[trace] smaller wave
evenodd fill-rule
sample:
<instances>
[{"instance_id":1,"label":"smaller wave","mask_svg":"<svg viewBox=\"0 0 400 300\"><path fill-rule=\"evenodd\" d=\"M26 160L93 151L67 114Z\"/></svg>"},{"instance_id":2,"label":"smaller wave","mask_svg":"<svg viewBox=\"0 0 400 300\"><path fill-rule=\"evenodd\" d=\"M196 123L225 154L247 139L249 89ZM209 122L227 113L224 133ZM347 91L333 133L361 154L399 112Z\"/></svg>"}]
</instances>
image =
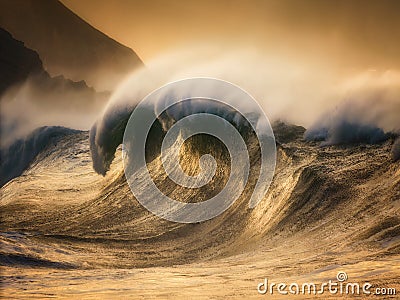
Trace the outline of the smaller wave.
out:
<instances>
[{"instance_id":1,"label":"smaller wave","mask_svg":"<svg viewBox=\"0 0 400 300\"><path fill-rule=\"evenodd\" d=\"M308 128L304 135L304 138L309 141L322 141L322 145L356 144L360 143L371 144L377 144L386 141L390 136L390 134L385 133L382 129L372 125L348 122L344 120L340 122L335 122L326 126L315 126Z\"/></svg>"},{"instance_id":2,"label":"smaller wave","mask_svg":"<svg viewBox=\"0 0 400 300\"><path fill-rule=\"evenodd\" d=\"M347 122L342 120L341 122L333 123L329 124L329 126L323 126L316 124L305 131L304 135L304 139L308 141L314 141L321 142L321 146L338 145L369 144L380 144L393 138L394 142L390 154L392 161L396 161L400 159L400 138L398 133L394 132L386 132L382 129L376 126L372 125Z\"/></svg>"},{"instance_id":3,"label":"smaller wave","mask_svg":"<svg viewBox=\"0 0 400 300\"><path fill-rule=\"evenodd\" d=\"M22 174L33 161L38 154L51 144L56 142L62 137L79 132L80 131L59 126L45 126L36 129L24 138L19 139L9 146L4 148L0 149L0 187L2 186L12 179Z\"/></svg>"}]
</instances>

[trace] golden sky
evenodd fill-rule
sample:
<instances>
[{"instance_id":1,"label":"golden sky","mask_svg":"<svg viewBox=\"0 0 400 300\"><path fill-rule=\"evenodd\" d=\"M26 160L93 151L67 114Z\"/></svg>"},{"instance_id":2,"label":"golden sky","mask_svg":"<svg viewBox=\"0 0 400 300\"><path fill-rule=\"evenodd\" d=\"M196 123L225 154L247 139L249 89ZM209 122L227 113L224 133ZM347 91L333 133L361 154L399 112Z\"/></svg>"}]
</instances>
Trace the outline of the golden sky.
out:
<instances>
[{"instance_id":1,"label":"golden sky","mask_svg":"<svg viewBox=\"0 0 400 300\"><path fill-rule=\"evenodd\" d=\"M400 64L400 1L333 1L315 0L301 1L223 0L213 1L151 0L143 1L113 0L109 1L93 0L61 0L65 5L91 24L111 37L135 50L145 62L167 51L188 46L205 45L213 47L222 52L243 48L257 49L268 55L277 53L295 58L333 64L345 69L385 69L398 68Z\"/></svg>"}]
</instances>

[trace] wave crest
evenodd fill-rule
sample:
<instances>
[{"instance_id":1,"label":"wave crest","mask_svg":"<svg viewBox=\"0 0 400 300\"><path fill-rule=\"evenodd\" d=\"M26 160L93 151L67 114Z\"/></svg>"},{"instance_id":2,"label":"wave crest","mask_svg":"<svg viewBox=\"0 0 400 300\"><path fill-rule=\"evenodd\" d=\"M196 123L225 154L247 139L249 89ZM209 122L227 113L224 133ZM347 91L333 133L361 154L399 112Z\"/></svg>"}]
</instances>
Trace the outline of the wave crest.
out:
<instances>
[{"instance_id":1,"label":"wave crest","mask_svg":"<svg viewBox=\"0 0 400 300\"><path fill-rule=\"evenodd\" d=\"M45 126L37 129L24 138L19 139L9 146L4 148L0 149L0 162L1 160L0 169L0 187L12 179L22 174L23 171L32 163L36 156L48 146L65 136L79 132L80 131L58 126Z\"/></svg>"}]
</instances>

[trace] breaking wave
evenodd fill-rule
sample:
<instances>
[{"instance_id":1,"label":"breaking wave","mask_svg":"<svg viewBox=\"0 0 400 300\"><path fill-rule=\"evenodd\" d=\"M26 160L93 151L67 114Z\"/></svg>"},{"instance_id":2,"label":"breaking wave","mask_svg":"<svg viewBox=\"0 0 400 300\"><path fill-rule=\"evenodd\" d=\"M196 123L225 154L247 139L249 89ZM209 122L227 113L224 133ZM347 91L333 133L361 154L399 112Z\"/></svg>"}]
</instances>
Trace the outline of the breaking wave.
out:
<instances>
[{"instance_id":1,"label":"breaking wave","mask_svg":"<svg viewBox=\"0 0 400 300\"><path fill-rule=\"evenodd\" d=\"M17 140L9 146L0 149L0 187L10 180L22 174L23 172L35 158L35 157L47 147L51 145L55 145L60 138L79 132L76 130L58 126L45 126L37 129L24 138Z\"/></svg>"},{"instance_id":2,"label":"breaking wave","mask_svg":"<svg viewBox=\"0 0 400 300\"><path fill-rule=\"evenodd\" d=\"M254 129L262 125L257 123L260 117L258 108L255 108L253 103L240 104L240 99L234 99L243 109L244 113L249 113L250 120L246 119L242 114L228 105L206 99L198 99L192 95L196 93L196 85L193 84L192 91L170 90L154 101L145 104L146 111L153 116L156 121L152 127L151 133L147 140L149 145L147 152L154 153L154 148L158 142L160 142L170 127L178 121L188 116L203 113L209 113L223 118L237 127L240 132L251 131L252 127L249 122L254 122L256 124ZM103 175L108 171L113 160L116 149L121 144L126 126L129 119L138 102L143 99L137 98L140 92L132 92L129 97L127 91L117 91L115 95L99 120L93 126L90 131L90 146L92 155L93 165L96 172ZM168 105L175 99L183 99L184 98L188 100L172 106ZM218 91L215 86L215 92L227 97L230 91ZM121 89L123 90L134 90L134 85L128 84Z\"/></svg>"},{"instance_id":3,"label":"breaking wave","mask_svg":"<svg viewBox=\"0 0 400 300\"><path fill-rule=\"evenodd\" d=\"M340 103L333 109L322 114L320 118L305 131L304 138L309 141L320 141L322 145L340 145L363 144L377 144L382 143L390 139L395 139L400 133L400 120L398 117L400 113L400 78L397 73L393 75L388 74L379 78L361 78L362 84L358 83L355 88L349 90L348 94L346 99ZM397 153L395 143L391 153ZM396 155L392 154L393 160Z\"/></svg>"},{"instance_id":4,"label":"breaking wave","mask_svg":"<svg viewBox=\"0 0 400 300\"><path fill-rule=\"evenodd\" d=\"M311 127L306 131L304 136L306 140L317 141L322 141L322 145L359 144L357 143L375 144L383 142L387 140L390 136L390 134L385 133L382 129L371 125L366 125L354 123L344 121L337 123L331 124L330 127L321 127L323 128L315 127Z\"/></svg>"}]
</instances>

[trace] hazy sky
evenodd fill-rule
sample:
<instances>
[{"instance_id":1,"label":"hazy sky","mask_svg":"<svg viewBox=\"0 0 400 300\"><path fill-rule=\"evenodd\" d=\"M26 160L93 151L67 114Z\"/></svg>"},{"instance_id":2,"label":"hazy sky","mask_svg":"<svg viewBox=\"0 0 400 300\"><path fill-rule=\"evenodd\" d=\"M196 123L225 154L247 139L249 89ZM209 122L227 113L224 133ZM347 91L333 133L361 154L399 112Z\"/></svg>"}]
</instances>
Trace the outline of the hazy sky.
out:
<instances>
[{"instance_id":1,"label":"hazy sky","mask_svg":"<svg viewBox=\"0 0 400 300\"><path fill-rule=\"evenodd\" d=\"M102 1L98 0L61 0L64 4L95 27L124 44L134 49L145 62L167 51L187 46L206 45L222 52L243 48L257 49L268 54L279 54L301 59L333 64L345 70L361 69L391 69L400 67L400 1L299 1L223 0L215 1L203 0L199 1L163 0L134 1L120 0Z\"/></svg>"}]
</instances>

